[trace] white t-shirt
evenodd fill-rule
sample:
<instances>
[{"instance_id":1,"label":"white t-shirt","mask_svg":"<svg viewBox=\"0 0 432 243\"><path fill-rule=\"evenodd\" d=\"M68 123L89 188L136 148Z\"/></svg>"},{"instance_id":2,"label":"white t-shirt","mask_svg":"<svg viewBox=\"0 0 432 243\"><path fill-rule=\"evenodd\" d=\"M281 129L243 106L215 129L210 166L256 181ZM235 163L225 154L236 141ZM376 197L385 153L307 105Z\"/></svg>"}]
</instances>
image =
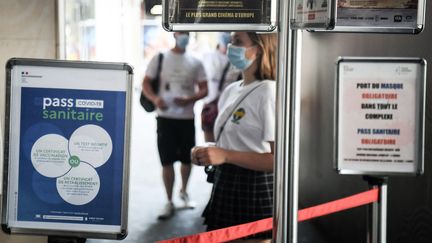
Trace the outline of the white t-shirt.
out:
<instances>
[{"instance_id":1,"label":"white t-shirt","mask_svg":"<svg viewBox=\"0 0 432 243\"><path fill-rule=\"evenodd\" d=\"M163 54L163 58L160 77L159 95L166 103L168 107L166 110L157 109L156 111L159 117L178 119L190 119L194 118L193 108L194 104L189 104L186 106L179 106L174 103L174 98L184 96L190 96L195 94L198 90L197 86L198 82L207 80L204 68L200 60L186 53L179 54L170 50L164 53ZM159 54L153 57L149 63L146 72L146 76L152 78L156 77L159 59Z\"/></svg>"},{"instance_id":2,"label":"white t-shirt","mask_svg":"<svg viewBox=\"0 0 432 243\"><path fill-rule=\"evenodd\" d=\"M221 91L219 91L219 85L223 72L226 66L229 62L228 57L224 54L217 50L204 56L203 61L205 69L207 74L208 80L208 94L206 98L205 97L205 102L208 103L219 97ZM230 65L224 78L223 83L222 89L231 83L237 80L241 72L241 71L235 68L234 66Z\"/></svg>"},{"instance_id":3,"label":"white t-shirt","mask_svg":"<svg viewBox=\"0 0 432 243\"><path fill-rule=\"evenodd\" d=\"M275 141L275 103L276 81L264 80L266 81L256 81L245 86L242 81L235 82L228 86L221 95L218 106L220 111L215 123L214 133L216 139L220 132L220 128L229 116L219 140L217 146L222 148L245 152L269 153L271 150L269 142ZM242 97L256 86L259 86L246 97L237 107L233 113L233 109L239 101L237 97Z\"/></svg>"}]
</instances>

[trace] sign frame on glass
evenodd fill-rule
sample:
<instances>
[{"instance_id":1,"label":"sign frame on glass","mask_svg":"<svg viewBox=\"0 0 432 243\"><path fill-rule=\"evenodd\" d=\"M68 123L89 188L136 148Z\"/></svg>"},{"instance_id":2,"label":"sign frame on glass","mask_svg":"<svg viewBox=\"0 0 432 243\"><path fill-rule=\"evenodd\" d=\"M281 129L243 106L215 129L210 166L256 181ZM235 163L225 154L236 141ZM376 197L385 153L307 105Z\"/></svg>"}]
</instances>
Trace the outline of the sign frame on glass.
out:
<instances>
[{"instance_id":1,"label":"sign frame on glass","mask_svg":"<svg viewBox=\"0 0 432 243\"><path fill-rule=\"evenodd\" d=\"M336 6L336 22L333 29L325 30L318 30L310 29L311 31L324 32L338 32L361 33L383 33L414 34L418 34L423 31L425 24L426 4L426 0L417 0L417 10L406 5L406 8L400 7L399 8L393 7L384 8L362 7L359 6L355 7L350 7Z\"/></svg>"},{"instance_id":2,"label":"sign frame on glass","mask_svg":"<svg viewBox=\"0 0 432 243\"><path fill-rule=\"evenodd\" d=\"M316 9L314 9L313 4L316 2L305 0L296 0L292 2L292 12L293 19L291 19L291 27L294 29L322 30L330 30L335 27L336 17L336 0L319 0L322 2L316 4ZM305 7L311 9L309 10L305 10Z\"/></svg>"},{"instance_id":3,"label":"sign frame on glass","mask_svg":"<svg viewBox=\"0 0 432 243\"><path fill-rule=\"evenodd\" d=\"M359 57L340 57L337 61L334 112L334 166L339 174L370 175L384 176L397 175L421 175L424 171L425 92L427 63L425 59L419 58L411 58ZM401 80L408 81L403 84ZM411 108L410 104L416 106ZM399 84L394 80L399 80ZM408 112L413 114L407 115Z\"/></svg>"},{"instance_id":4,"label":"sign frame on glass","mask_svg":"<svg viewBox=\"0 0 432 243\"><path fill-rule=\"evenodd\" d=\"M218 7L212 5L200 7L198 5L198 0L162 0L163 5L162 24L163 28L169 32L178 31L243 31L266 32L273 32L277 30L277 0L243 1L228 1L224 0L212 1L222 5ZM247 8L244 5L247 1L248 4L257 4L257 2L264 6L265 10L251 7ZM223 2L235 2L238 6L229 8L223 5ZM262 16L260 20L254 18L255 15ZM206 20L198 21L203 18L207 18ZM248 22L248 18L253 20ZM190 6L192 3L197 5ZM245 12L246 10L253 12ZM262 19L267 19L263 22ZM241 2L243 5L239 5Z\"/></svg>"},{"instance_id":5,"label":"sign frame on glass","mask_svg":"<svg viewBox=\"0 0 432 243\"><path fill-rule=\"evenodd\" d=\"M11 234L28 234L88 238L123 239L127 236L129 173L130 123L133 71L132 67L125 63L90 62L19 58L11 58L6 65L6 113L4 139L4 170L1 224L4 232Z\"/></svg>"}]
</instances>

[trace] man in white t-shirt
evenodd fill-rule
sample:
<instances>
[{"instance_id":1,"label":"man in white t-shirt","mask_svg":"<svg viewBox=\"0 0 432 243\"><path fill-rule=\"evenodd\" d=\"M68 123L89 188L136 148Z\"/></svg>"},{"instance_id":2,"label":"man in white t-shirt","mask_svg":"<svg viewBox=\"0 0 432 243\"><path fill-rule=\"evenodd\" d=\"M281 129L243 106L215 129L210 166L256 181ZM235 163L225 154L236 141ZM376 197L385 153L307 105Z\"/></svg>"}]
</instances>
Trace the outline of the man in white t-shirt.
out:
<instances>
[{"instance_id":1,"label":"man in white t-shirt","mask_svg":"<svg viewBox=\"0 0 432 243\"><path fill-rule=\"evenodd\" d=\"M181 167L182 187L180 191L180 197L185 203L185 207L194 208L187 193L186 189L191 169L190 149L195 145L194 113L193 108L196 101L205 97L208 92L206 75L201 61L186 52L186 47L189 41L189 33L185 32L175 32L174 37L176 41L175 47L163 54L161 65L159 92L156 95L152 90L150 82L157 76L159 61L159 55L154 56L147 67L146 74L143 81L143 94L155 104L157 115L158 150L163 168L163 179L167 195L168 201L163 212L159 215L159 219L169 219L174 213L174 205L172 202L172 194L175 177L173 165L175 161L181 161Z\"/></svg>"}]
</instances>

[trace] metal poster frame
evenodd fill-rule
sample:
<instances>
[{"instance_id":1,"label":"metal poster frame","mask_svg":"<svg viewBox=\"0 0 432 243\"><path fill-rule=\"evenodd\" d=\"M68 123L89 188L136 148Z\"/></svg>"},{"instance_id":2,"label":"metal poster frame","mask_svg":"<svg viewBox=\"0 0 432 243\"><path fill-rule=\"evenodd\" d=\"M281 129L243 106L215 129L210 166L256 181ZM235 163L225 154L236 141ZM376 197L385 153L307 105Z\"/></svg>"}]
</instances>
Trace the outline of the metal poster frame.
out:
<instances>
[{"instance_id":1,"label":"metal poster frame","mask_svg":"<svg viewBox=\"0 0 432 243\"><path fill-rule=\"evenodd\" d=\"M386 176L393 175L419 175L423 173L424 169L424 148L425 110L425 92L427 63L425 59L419 58L400 58L370 57L340 57L337 62L336 74L335 97L334 110L335 108L334 133L334 165L339 174L370 175ZM363 168L361 169L347 169L341 168L342 161L339 157L340 144L341 144L347 141L339 141L341 135L340 118L341 109L339 105L341 101L341 90L344 86L339 74L342 63L357 63L374 64L375 66L381 63L390 64L406 63L418 65L420 72L416 79L415 88L416 95L414 99L416 105L415 110L415 129L413 139L414 145L413 152L415 157L413 159L414 172L402 171L393 171L388 168L383 168L386 170L375 171ZM364 72L368 72L366 69Z\"/></svg>"},{"instance_id":2,"label":"metal poster frame","mask_svg":"<svg viewBox=\"0 0 432 243\"><path fill-rule=\"evenodd\" d=\"M244 31L267 32L271 32L276 31L277 27L277 0L259 0L262 1L268 1L271 6L269 7L270 15L269 23L223 23L217 22L218 18L216 17L214 22L210 23L202 23L196 22L186 23L174 22L174 11L179 8L179 1L189 1L187 0L162 0L163 8L162 21L162 25L165 30L170 32L177 31ZM172 5L176 5L173 8Z\"/></svg>"},{"instance_id":3,"label":"metal poster frame","mask_svg":"<svg viewBox=\"0 0 432 243\"><path fill-rule=\"evenodd\" d=\"M411 34L418 34L422 32L424 28L425 24L426 4L426 0L418 0L417 12L416 27L412 27L380 26L376 26L366 25L362 26L346 25L342 25L338 20L338 14L339 16L337 5L336 8L336 23L334 29L330 30L326 30L324 31L337 32L362 33L388 33ZM318 33L322 30L317 30ZM309 29L312 30L314 29Z\"/></svg>"},{"instance_id":4,"label":"metal poster frame","mask_svg":"<svg viewBox=\"0 0 432 243\"><path fill-rule=\"evenodd\" d=\"M132 67L125 63L115 63L66 61L42 59L12 58L6 64L6 102L4 144L4 165L2 209L1 222L3 231L10 234L26 234L89 238L124 239L127 234L128 208L130 124L133 71ZM23 158L17 153L27 153L28 149L20 150L28 145L19 138L29 133L21 131L25 118L31 118L27 127L31 127L43 118L34 115L45 113L33 112L25 112L21 113L22 109L33 109L40 107L45 111L45 96L54 95L60 97L63 93L75 99L71 109L79 111L94 111L98 109L102 112L113 107L118 107L118 115L107 115L106 120L96 120L101 122L101 126L88 127L93 120L83 120L74 115L72 121L61 120L54 123L46 122L51 128L57 124L65 124L57 131L76 131L83 127L94 129L104 132L110 137L111 132L117 139L108 141L109 145L102 145L98 141L103 141L99 133L93 133L100 140L93 140L95 145L82 145L83 137L75 141L86 151L96 151L103 154L104 146L113 147L109 155L104 155L107 161L116 161L107 164L103 171L90 170L89 163L83 164L74 164L71 154L73 148L68 144L70 170L59 177L53 177L43 174L34 166L20 163ZM110 189L119 191L119 199L113 200L111 195L104 194L102 199L97 197L100 188L106 192L107 186L102 189L101 182L108 182L97 177L98 187L93 198L86 198L87 202L66 201L59 190L59 184L70 184L58 179L69 180L65 176L79 180L83 168L104 176L103 178L116 177L109 184L118 182L118 188ZM27 204L18 204L18 199L29 201L18 196L23 195L31 200L32 196L23 187L19 187L19 180L30 180L29 188L35 188L33 183L44 183L37 179L28 179L20 172L26 171L35 170L34 175L50 182L55 178L59 195L55 199L33 200L32 205ZM94 75L98 76L103 74L101 79L96 78L97 85L80 82L76 82L71 85L69 81L57 81L60 71L63 76L66 72L71 78L66 80L83 78L92 80ZM47 136L60 136L45 129L43 136L33 135L37 141L31 145L31 164L34 156L33 149L40 139ZM87 214L103 201L109 203L108 210L103 209L93 214ZM72 210L55 213L51 215L32 213L38 211L54 210L52 205L58 205L57 210ZM77 194L65 194L78 200L89 195L79 193L79 186ZM112 85L101 88L108 77L113 79ZM89 103L99 97L99 108ZM43 145L52 149L54 145L52 139ZM82 208L94 199L98 200L97 204ZM123 131L113 133L114 127L124 127ZM28 85L12 84L19 79L21 83L32 82ZM26 108L20 103L28 104L28 99L34 103ZM20 209L26 219L17 217ZM108 102L103 101L114 97L117 102ZM80 171L72 174L74 165ZM30 189L39 198L45 194L40 194ZM60 107L53 107L54 111L61 111ZM116 123L112 122L112 116L116 116ZM11 123L17 119L21 125ZM78 129L70 124L81 125ZM12 90L19 90L18 94L12 92ZM20 71L30 69L28 73ZM84 104L86 96L90 98ZM93 169L102 165L93 165ZM102 218L90 218L98 215ZM77 118L82 123L76 123ZM87 175L81 180L87 180ZM15 175L18 179L10 178ZM48 77L42 79L43 74ZM111 203L106 200L116 201ZM76 183L82 184L80 180Z\"/></svg>"},{"instance_id":5,"label":"metal poster frame","mask_svg":"<svg viewBox=\"0 0 432 243\"><path fill-rule=\"evenodd\" d=\"M293 0L292 3L292 13L291 26L293 29L297 29L320 30L330 30L335 27L336 19L336 12L337 0L325 0L328 5L325 21L321 22L316 22L300 21L302 20L297 21L299 6L302 6L302 11L304 11L304 4L308 0ZM317 10L315 11L311 11L310 13L306 12L305 14L315 17L315 12L319 12L323 10ZM301 5L299 1L303 3Z\"/></svg>"}]
</instances>

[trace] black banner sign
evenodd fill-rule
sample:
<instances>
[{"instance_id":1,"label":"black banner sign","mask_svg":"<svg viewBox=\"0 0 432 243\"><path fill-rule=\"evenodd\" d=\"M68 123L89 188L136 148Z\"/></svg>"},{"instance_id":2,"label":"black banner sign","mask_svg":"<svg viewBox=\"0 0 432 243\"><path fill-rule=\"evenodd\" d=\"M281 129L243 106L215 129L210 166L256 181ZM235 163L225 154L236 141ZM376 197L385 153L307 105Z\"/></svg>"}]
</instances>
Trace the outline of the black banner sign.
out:
<instances>
[{"instance_id":1,"label":"black banner sign","mask_svg":"<svg viewBox=\"0 0 432 243\"><path fill-rule=\"evenodd\" d=\"M245 24L270 24L271 21L270 16L270 12L271 0L174 0L174 3L170 6L172 15L170 17L172 23L204 23L209 24L216 23Z\"/></svg>"}]
</instances>

